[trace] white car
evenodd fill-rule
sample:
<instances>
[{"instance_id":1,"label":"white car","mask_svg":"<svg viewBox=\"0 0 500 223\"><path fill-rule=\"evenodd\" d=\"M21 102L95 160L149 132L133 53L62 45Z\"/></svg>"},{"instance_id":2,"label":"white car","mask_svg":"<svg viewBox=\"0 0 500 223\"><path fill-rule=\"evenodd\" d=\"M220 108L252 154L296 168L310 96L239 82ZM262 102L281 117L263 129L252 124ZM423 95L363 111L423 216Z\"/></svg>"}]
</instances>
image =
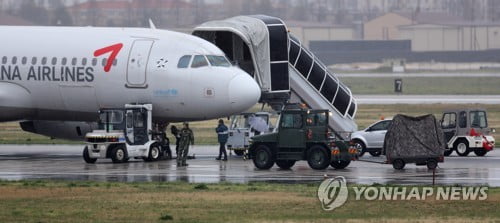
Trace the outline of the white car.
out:
<instances>
[{"instance_id":1,"label":"white car","mask_svg":"<svg viewBox=\"0 0 500 223\"><path fill-rule=\"evenodd\" d=\"M384 119L386 120L381 120L371 125L367 128L363 130L354 132L351 136L351 140L354 142L355 146L358 150L358 156L363 156L365 152L369 152L373 156L380 156L383 146L386 133L392 122L392 119Z\"/></svg>"}]
</instances>

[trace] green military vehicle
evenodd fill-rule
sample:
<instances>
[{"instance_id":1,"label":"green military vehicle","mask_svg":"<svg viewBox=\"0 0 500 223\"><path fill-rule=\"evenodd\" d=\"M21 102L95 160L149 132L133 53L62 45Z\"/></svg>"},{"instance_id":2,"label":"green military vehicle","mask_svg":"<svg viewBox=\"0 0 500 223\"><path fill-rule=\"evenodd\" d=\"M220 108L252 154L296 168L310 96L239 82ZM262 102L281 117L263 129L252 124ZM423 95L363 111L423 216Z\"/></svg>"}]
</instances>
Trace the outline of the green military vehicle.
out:
<instances>
[{"instance_id":1,"label":"green military vehicle","mask_svg":"<svg viewBox=\"0 0 500 223\"><path fill-rule=\"evenodd\" d=\"M315 110L299 108L282 110L280 117L279 125L275 132L252 137L249 152L249 156L253 161L255 166L260 169L269 169L276 163L281 169L290 169L297 161L306 160L311 168L318 170L326 169L330 165L336 169L343 169L349 165L352 160L356 159L356 149L347 142L333 138L328 128L329 110Z\"/></svg>"}]
</instances>

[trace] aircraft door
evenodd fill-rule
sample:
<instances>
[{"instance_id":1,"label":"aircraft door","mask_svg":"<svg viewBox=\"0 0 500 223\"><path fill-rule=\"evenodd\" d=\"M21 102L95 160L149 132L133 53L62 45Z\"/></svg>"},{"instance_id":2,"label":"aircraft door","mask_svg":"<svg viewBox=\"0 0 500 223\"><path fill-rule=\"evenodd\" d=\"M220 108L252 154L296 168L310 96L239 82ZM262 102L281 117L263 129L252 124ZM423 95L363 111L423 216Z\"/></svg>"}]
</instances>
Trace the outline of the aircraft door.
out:
<instances>
[{"instance_id":1,"label":"aircraft door","mask_svg":"<svg viewBox=\"0 0 500 223\"><path fill-rule=\"evenodd\" d=\"M128 110L126 113L126 136L128 143L132 145L135 143L134 136L134 121L133 123L134 117L133 112L132 110Z\"/></svg>"},{"instance_id":2,"label":"aircraft door","mask_svg":"<svg viewBox=\"0 0 500 223\"><path fill-rule=\"evenodd\" d=\"M130 52L128 61L127 78L127 87L132 87L147 88L147 80L146 76L149 57L150 52L152 46L154 42L153 40L135 40L132 47Z\"/></svg>"}]
</instances>

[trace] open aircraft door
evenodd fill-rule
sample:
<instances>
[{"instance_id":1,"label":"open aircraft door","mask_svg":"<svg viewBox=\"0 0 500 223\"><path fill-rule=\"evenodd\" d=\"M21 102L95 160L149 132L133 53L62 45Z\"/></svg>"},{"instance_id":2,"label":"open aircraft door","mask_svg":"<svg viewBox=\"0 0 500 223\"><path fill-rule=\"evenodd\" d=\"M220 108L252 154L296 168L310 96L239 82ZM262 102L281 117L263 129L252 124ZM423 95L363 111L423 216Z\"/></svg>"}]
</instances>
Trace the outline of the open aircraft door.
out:
<instances>
[{"instance_id":1,"label":"open aircraft door","mask_svg":"<svg viewBox=\"0 0 500 223\"><path fill-rule=\"evenodd\" d=\"M147 88L147 78L146 76L149 57L152 46L154 42L153 40L146 40L143 39L139 40L135 40L132 47L130 52L128 61L127 78L127 87L140 88Z\"/></svg>"}]
</instances>

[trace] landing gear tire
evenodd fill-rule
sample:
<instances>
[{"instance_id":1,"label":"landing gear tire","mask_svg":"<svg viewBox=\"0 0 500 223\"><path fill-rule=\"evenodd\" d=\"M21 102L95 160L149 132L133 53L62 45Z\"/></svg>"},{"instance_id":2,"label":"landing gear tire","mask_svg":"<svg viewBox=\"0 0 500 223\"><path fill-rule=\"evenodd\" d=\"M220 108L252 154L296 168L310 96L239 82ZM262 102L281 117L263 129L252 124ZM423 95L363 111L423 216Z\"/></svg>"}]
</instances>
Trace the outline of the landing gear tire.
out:
<instances>
[{"instance_id":1,"label":"landing gear tire","mask_svg":"<svg viewBox=\"0 0 500 223\"><path fill-rule=\"evenodd\" d=\"M475 149L474 152L476 155L477 156L484 156L488 153L487 152L484 148L478 148L480 149Z\"/></svg>"},{"instance_id":2,"label":"landing gear tire","mask_svg":"<svg viewBox=\"0 0 500 223\"><path fill-rule=\"evenodd\" d=\"M356 147L358 157L362 157L365 153L366 151L366 147L363 142L362 142L359 140L353 140L354 144L355 149Z\"/></svg>"},{"instance_id":3,"label":"landing gear tire","mask_svg":"<svg viewBox=\"0 0 500 223\"><path fill-rule=\"evenodd\" d=\"M432 170L436 169L438 164L437 160L433 159L429 159L426 164L428 169L431 170Z\"/></svg>"},{"instance_id":4,"label":"landing gear tire","mask_svg":"<svg viewBox=\"0 0 500 223\"><path fill-rule=\"evenodd\" d=\"M467 141L462 139L463 140L459 140L454 146L456 151L459 156L467 156L470 152L469 146Z\"/></svg>"},{"instance_id":5,"label":"landing gear tire","mask_svg":"<svg viewBox=\"0 0 500 223\"><path fill-rule=\"evenodd\" d=\"M245 152L244 150L234 150L234 153L238 156L243 156Z\"/></svg>"},{"instance_id":6,"label":"landing gear tire","mask_svg":"<svg viewBox=\"0 0 500 223\"><path fill-rule=\"evenodd\" d=\"M145 160L145 161L150 162L157 161L159 159L160 155L160 148L157 144L153 144L152 146L151 144L149 151L148 156Z\"/></svg>"},{"instance_id":7,"label":"landing gear tire","mask_svg":"<svg viewBox=\"0 0 500 223\"><path fill-rule=\"evenodd\" d=\"M270 147L266 145L259 145L255 150L253 161L254 165L259 169L265 170L269 169L274 165L275 161L275 157Z\"/></svg>"},{"instance_id":8,"label":"landing gear tire","mask_svg":"<svg viewBox=\"0 0 500 223\"><path fill-rule=\"evenodd\" d=\"M369 154L374 157L377 157L381 155L381 150L377 150L379 151L370 151Z\"/></svg>"},{"instance_id":9,"label":"landing gear tire","mask_svg":"<svg viewBox=\"0 0 500 223\"><path fill-rule=\"evenodd\" d=\"M453 149L446 149L444 152L444 156L449 156L453 153Z\"/></svg>"},{"instance_id":10,"label":"landing gear tire","mask_svg":"<svg viewBox=\"0 0 500 223\"><path fill-rule=\"evenodd\" d=\"M393 166L393 168L397 170L401 170L404 169L405 165L405 162L401 159L397 159L392 162Z\"/></svg>"},{"instance_id":11,"label":"landing gear tire","mask_svg":"<svg viewBox=\"0 0 500 223\"><path fill-rule=\"evenodd\" d=\"M294 160L277 160L276 162L277 166L281 168L281 169L285 169L285 170L289 169L294 166L294 164L297 162Z\"/></svg>"},{"instance_id":12,"label":"landing gear tire","mask_svg":"<svg viewBox=\"0 0 500 223\"><path fill-rule=\"evenodd\" d=\"M326 149L321 146L315 145L316 146L312 146L308 153L307 160L308 163L311 168L317 170L322 170L327 168L330 164L331 159L329 154L327 153Z\"/></svg>"},{"instance_id":13,"label":"landing gear tire","mask_svg":"<svg viewBox=\"0 0 500 223\"><path fill-rule=\"evenodd\" d=\"M339 161L332 161L330 165L335 169L344 169L349 165L351 161L350 160L346 161L342 160L337 160Z\"/></svg>"},{"instance_id":14,"label":"landing gear tire","mask_svg":"<svg viewBox=\"0 0 500 223\"><path fill-rule=\"evenodd\" d=\"M113 163L122 163L127 162L128 159L126 153L125 148L122 146L117 146L113 148L110 155L111 155L111 160L112 158Z\"/></svg>"},{"instance_id":15,"label":"landing gear tire","mask_svg":"<svg viewBox=\"0 0 500 223\"><path fill-rule=\"evenodd\" d=\"M91 164L92 164L96 163L97 159L98 158L90 158L89 153L88 147L86 146L83 151L83 158L86 163Z\"/></svg>"}]
</instances>

